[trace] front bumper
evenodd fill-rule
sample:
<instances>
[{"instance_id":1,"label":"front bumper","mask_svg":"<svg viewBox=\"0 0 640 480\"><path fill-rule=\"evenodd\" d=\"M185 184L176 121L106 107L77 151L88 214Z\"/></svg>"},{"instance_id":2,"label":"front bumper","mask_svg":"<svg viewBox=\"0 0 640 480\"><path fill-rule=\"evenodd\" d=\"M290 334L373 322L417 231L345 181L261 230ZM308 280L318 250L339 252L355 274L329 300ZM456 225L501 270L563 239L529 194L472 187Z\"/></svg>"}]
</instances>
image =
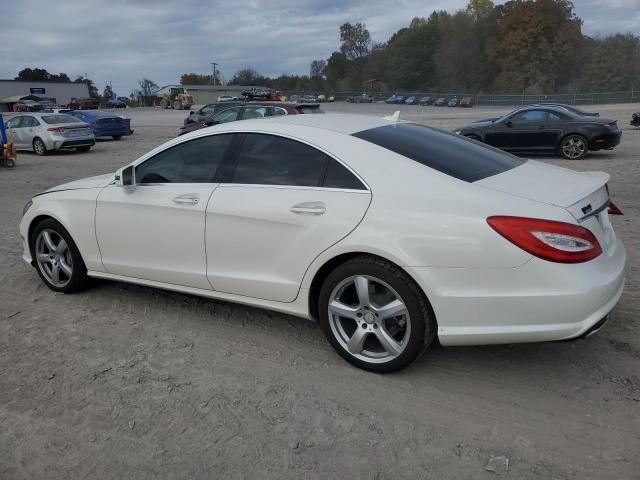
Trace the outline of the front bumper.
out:
<instances>
[{"instance_id":1,"label":"front bumper","mask_svg":"<svg viewBox=\"0 0 640 480\"><path fill-rule=\"evenodd\" d=\"M438 324L439 341L444 345L470 345L554 341L572 339L583 335L610 313L620 298L624 288L624 270L626 254L623 244L618 240L615 249L589 262L570 265L554 263L535 258L516 268L475 269L414 267L406 268L423 288L432 304Z\"/></svg>"}]
</instances>

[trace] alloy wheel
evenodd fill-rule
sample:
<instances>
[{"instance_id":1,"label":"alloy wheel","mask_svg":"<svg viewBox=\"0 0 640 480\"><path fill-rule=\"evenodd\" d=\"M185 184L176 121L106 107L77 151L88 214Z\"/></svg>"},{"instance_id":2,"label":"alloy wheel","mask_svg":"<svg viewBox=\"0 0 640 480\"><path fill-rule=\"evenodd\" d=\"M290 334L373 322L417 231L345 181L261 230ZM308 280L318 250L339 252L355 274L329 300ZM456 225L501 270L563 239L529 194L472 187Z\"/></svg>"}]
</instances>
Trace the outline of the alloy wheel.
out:
<instances>
[{"instance_id":1,"label":"alloy wheel","mask_svg":"<svg viewBox=\"0 0 640 480\"><path fill-rule=\"evenodd\" d=\"M402 299L392 287L378 278L366 275L356 275L344 279L332 291L328 306L329 323L333 334L343 348L352 356L368 363L385 363L397 358L406 348L411 332L411 321L407 307Z\"/></svg>"},{"instance_id":2,"label":"alloy wheel","mask_svg":"<svg viewBox=\"0 0 640 480\"><path fill-rule=\"evenodd\" d=\"M586 148L585 142L581 138L575 137L571 137L565 140L562 146L563 153L566 158L572 159L576 159L581 157L584 155Z\"/></svg>"},{"instance_id":3,"label":"alloy wheel","mask_svg":"<svg viewBox=\"0 0 640 480\"><path fill-rule=\"evenodd\" d=\"M35 152L39 155L43 155L46 151L46 148L44 144L41 139L36 139L33 144Z\"/></svg>"},{"instance_id":4,"label":"alloy wheel","mask_svg":"<svg viewBox=\"0 0 640 480\"><path fill-rule=\"evenodd\" d=\"M53 286L61 288L67 286L71 280L73 272L73 261L71 251L65 239L57 232L51 229L44 229L38 235L35 242L35 254L38 267L45 279Z\"/></svg>"}]
</instances>

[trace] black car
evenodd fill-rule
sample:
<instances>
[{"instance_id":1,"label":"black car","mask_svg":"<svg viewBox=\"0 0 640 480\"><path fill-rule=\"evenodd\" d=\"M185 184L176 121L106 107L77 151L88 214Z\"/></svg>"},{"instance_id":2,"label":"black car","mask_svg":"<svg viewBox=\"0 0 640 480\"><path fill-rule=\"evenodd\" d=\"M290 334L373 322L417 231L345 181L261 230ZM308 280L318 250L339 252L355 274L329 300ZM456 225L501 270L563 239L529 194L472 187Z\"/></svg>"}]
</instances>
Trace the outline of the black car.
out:
<instances>
[{"instance_id":1,"label":"black car","mask_svg":"<svg viewBox=\"0 0 640 480\"><path fill-rule=\"evenodd\" d=\"M577 115L563 108L552 106L531 106L516 110L498 119L471 123L454 132L504 150L516 153L553 153L558 152L565 158L575 160L583 158L589 150L612 149L620 143L621 132L615 120L598 117L590 117Z\"/></svg>"},{"instance_id":2,"label":"black car","mask_svg":"<svg viewBox=\"0 0 640 480\"><path fill-rule=\"evenodd\" d=\"M429 105L433 103L433 98L429 96L425 96L419 99L419 105L424 106Z\"/></svg>"},{"instance_id":3,"label":"black car","mask_svg":"<svg viewBox=\"0 0 640 480\"><path fill-rule=\"evenodd\" d=\"M632 114L632 118L630 122L630 125L635 126L640 126L640 112L637 112Z\"/></svg>"}]
</instances>

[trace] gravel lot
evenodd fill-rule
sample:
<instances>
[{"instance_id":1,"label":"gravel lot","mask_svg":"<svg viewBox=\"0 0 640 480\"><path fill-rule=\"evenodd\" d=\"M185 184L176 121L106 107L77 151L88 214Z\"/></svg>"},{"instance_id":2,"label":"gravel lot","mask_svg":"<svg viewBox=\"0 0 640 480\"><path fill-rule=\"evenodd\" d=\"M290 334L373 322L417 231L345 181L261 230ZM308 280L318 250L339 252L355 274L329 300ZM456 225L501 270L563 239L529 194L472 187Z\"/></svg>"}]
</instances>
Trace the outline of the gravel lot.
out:
<instances>
[{"instance_id":1,"label":"gravel lot","mask_svg":"<svg viewBox=\"0 0 640 480\"><path fill-rule=\"evenodd\" d=\"M626 215L612 219L628 250L627 288L607 327L595 336L578 342L463 348L434 348L405 371L390 375L378 375L354 369L336 355L314 323L262 310L119 283L99 283L82 294L64 295L47 290L33 269L22 262L17 226L24 203L34 194L62 182L112 171L174 136L186 112L130 108L135 134L120 141L100 141L88 154L64 153L41 157L21 152L15 170L0 169L0 434L0 479L248 478L483 479L500 475L505 460L494 459L487 470L491 457L504 456L509 462L504 477L518 479L640 479L640 197L640 129L628 126L632 105L598 106L601 115L617 118L623 130L622 144L614 150L591 154L583 161L572 162L545 156L543 161L580 170L609 171L613 198ZM401 117L450 130L466 122L507 110L491 108L463 109L401 106ZM322 107L329 111L387 115L398 108L381 104L355 105L339 103Z\"/></svg>"}]
</instances>

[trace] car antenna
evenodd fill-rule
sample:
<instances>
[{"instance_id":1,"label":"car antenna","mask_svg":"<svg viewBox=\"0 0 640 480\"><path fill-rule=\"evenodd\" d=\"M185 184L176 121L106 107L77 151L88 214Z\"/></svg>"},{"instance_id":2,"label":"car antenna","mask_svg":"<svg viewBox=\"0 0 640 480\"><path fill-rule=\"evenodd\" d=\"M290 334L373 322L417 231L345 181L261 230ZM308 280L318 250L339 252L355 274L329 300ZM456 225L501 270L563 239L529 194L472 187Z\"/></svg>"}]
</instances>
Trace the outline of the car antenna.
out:
<instances>
[{"instance_id":1,"label":"car antenna","mask_svg":"<svg viewBox=\"0 0 640 480\"><path fill-rule=\"evenodd\" d=\"M385 116L384 119L387 120L397 122L400 120L400 110L396 110L393 114L389 116Z\"/></svg>"}]
</instances>

